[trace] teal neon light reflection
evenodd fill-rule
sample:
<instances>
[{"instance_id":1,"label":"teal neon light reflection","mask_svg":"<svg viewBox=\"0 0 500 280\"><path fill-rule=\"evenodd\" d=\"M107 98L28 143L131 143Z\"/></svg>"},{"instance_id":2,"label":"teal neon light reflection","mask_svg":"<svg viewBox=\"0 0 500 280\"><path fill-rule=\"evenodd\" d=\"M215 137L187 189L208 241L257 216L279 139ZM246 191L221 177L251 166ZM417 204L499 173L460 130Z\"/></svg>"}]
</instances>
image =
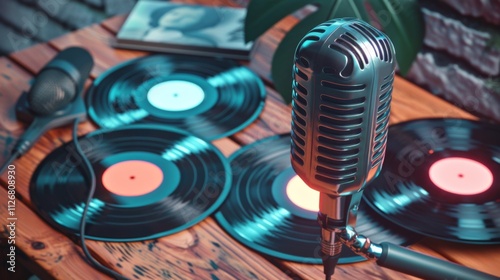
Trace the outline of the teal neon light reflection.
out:
<instances>
[{"instance_id":1,"label":"teal neon light reflection","mask_svg":"<svg viewBox=\"0 0 500 280\"><path fill-rule=\"evenodd\" d=\"M388 194L385 196L378 193L375 195L376 207L385 213L389 214L393 214L404 208L412 203L422 201L422 198L427 196L430 194L426 190L421 188L417 188L417 189L400 194L392 196L392 194Z\"/></svg>"},{"instance_id":2,"label":"teal neon light reflection","mask_svg":"<svg viewBox=\"0 0 500 280\"><path fill-rule=\"evenodd\" d=\"M200 139L196 137L192 136L188 136L180 140L175 144L171 147L167 149L162 153L162 157L170 161L175 161L192 153L197 154L208 148L207 143Z\"/></svg>"},{"instance_id":3,"label":"teal neon light reflection","mask_svg":"<svg viewBox=\"0 0 500 280\"><path fill-rule=\"evenodd\" d=\"M126 113L119 113L115 112L116 115L112 118L104 118L100 121L103 121L104 127L113 127L120 126L124 124L131 124L136 122L150 115L146 110L142 109L135 109L137 110L129 109L131 110L124 112Z\"/></svg>"},{"instance_id":4,"label":"teal neon light reflection","mask_svg":"<svg viewBox=\"0 0 500 280\"><path fill-rule=\"evenodd\" d=\"M79 228L80 224L80 220L84 210L85 205L84 201L83 203L77 204L70 208L66 208L54 214L52 217L58 224L64 225L69 228ZM91 221L93 216L94 216L103 210L105 203L98 198L94 198L90 201L87 216L87 221Z\"/></svg>"},{"instance_id":5,"label":"teal neon light reflection","mask_svg":"<svg viewBox=\"0 0 500 280\"><path fill-rule=\"evenodd\" d=\"M252 220L250 220L243 224L235 225L235 231L241 236L250 241L254 242L261 238L263 234L271 234L272 230L274 230L276 226L282 223L285 219L290 217L291 213L287 210L283 208L276 208L271 210L271 212L265 213L262 217L254 216ZM263 230L253 230L254 225L258 227Z\"/></svg>"},{"instance_id":6,"label":"teal neon light reflection","mask_svg":"<svg viewBox=\"0 0 500 280\"><path fill-rule=\"evenodd\" d=\"M209 84L215 87L220 87L224 86L225 87L229 85L229 84L233 85L237 85L241 84L241 81L247 79L241 79L249 76L249 72L246 68L242 67L237 67L224 72L220 73L215 76L208 78L207 81Z\"/></svg>"}]
</instances>

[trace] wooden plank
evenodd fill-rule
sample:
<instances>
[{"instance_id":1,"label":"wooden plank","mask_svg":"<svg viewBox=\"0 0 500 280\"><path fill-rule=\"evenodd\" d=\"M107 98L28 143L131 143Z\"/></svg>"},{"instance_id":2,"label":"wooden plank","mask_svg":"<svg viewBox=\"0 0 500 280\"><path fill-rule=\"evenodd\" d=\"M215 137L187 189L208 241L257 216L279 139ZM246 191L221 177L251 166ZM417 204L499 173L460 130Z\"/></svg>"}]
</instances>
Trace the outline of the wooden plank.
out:
<instances>
[{"instance_id":1,"label":"wooden plank","mask_svg":"<svg viewBox=\"0 0 500 280\"><path fill-rule=\"evenodd\" d=\"M26 49L10 54L9 57L14 61L33 74L38 73L57 53L57 51L45 43L42 43Z\"/></svg>"},{"instance_id":2,"label":"wooden plank","mask_svg":"<svg viewBox=\"0 0 500 280\"><path fill-rule=\"evenodd\" d=\"M393 124L414 119L431 118L451 118L474 119L478 118L458 108L438 97L422 89L398 76L396 76L394 82L393 99L391 103L391 114L390 123Z\"/></svg>"},{"instance_id":3,"label":"wooden plank","mask_svg":"<svg viewBox=\"0 0 500 280\"><path fill-rule=\"evenodd\" d=\"M99 255L104 258L119 272L130 278L145 278L156 279L163 278L186 279L287 279L286 275L255 252L249 250L229 238L226 233L222 231L212 218L208 218L195 226L176 234L163 238L141 242L117 243L108 243L100 242Z\"/></svg>"},{"instance_id":4,"label":"wooden plank","mask_svg":"<svg viewBox=\"0 0 500 280\"><path fill-rule=\"evenodd\" d=\"M11 217L7 205L8 194L6 189L0 187L0 197L4 200L0 204L0 215L2 218L2 230L1 235L5 238L13 236L15 251L21 250L53 277L57 279L111 279L90 267L82 258L83 253L81 249L65 236L52 229L34 213L18 198L15 201L15 214L13 217L18 220L8 221L6 217ZM17 180L21 178L19 172L22 166L16 164L15 175L16 183L16 187L19 185ZM8 225L13 221L15 229L12 235ZM13 278L10 279L15 279L15 272Z\"/></svg>"},{"instance_id":5,"label":"wooden plank","mask_svg":"<svg viewBox=\"0 0 500 280\"><path fill-rule=\"evenodd\" d=\"M4 162L10 154L10 150L19 136L24 130L24 124L16 120L15 105L22 92L29 90L30 86L31 75L22 69L12 61L4 57L0 57L0 162Z\"/></svg>"},{"instance_id":6,"label":"wooden plank","mask_svg":"<svg viewBox=\"0 0 500 280\"><path fill-rule=\"evenodd\" d=\"M112 34L99 25L93 25L88 27L58 38L49 42L49 45L59 50L62 50L70 46L79 46L88 50L91 54L94 60L94 67L92 70L91 75L94 79L111 67L121 62L134 58L146 55L148 53L141 51L135 51L110 48L113 38Z\"/></svg>"},{"instance_id":7,"label":"wooden plank","mask_svg":"<svg viewBox=\"0 0 500 280\"><path fill-rule=\"evenodd\" d=\"M500 245L482 245L462 244L438 240L430 238L426 238L421 244L429 248L432 248L440 253L450 260L481 271L500 277Z\"/></svg>"},{"instance_id":8,"label":"wooden plank","mask_svg":"<svg viewBox=\"0 0 500 280\"><path fill-rule=\"evenodd\" d=\"M101 26L112 34L117 34L119 30L125 21L127 17L126 15L119 15L106 20L101 23Z\"/></svg>"}]
</instances>

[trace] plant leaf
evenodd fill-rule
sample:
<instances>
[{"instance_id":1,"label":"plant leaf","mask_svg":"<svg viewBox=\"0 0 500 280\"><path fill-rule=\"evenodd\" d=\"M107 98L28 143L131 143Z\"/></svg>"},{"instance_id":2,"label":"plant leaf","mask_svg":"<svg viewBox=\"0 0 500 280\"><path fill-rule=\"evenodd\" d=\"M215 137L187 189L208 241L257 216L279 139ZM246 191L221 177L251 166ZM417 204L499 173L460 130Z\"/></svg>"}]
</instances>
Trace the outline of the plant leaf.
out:
<instances>
[{"instance_id":1,"label":"plant leaf","mask_svg":"<svg viewBox=\"0 0 500 280\"><path fill-rule=\"evenodd\" d=\"M318 6L318 10L308 16L293 27L285 36L278 46L273 56L272 65L271 69L273 82L276 89L282 96L286 103L290 103L292 99L291 93L292 89L292 69L296 47L302 38L313 28L329 19L343 17L357 17L364 16L368 17L364 10L358 7L362 4L357 0L342 0L332 1L328 0L324 1L322 0L312 3Z\"/></svg>"},{"instance_id":2,"label":"plant leaf","mask_svg":"<svg viewBox=\"0 0 500 280\"><path fill-rule=\"evenodd\" d=\"M247 7L247 11L244 28L245 38L246 42L252 41L256 39L279 21L297 10L307 5L319 1L317 0L252 0Z\"/></svg>"},{"instance_id":3,"label":"plant leaf","mask_svg":"<svg viewBox=\"0 0 500 280\"><path fill-rule=\"evenodd\" d=\"M308 16L298 23L290 30L277 47L273 56L271 72L274 85L276 89L282 96L286 103L290 103L292 99L292 72L296 47L300 41L312 28L325 21L323 17L315 13ZM325 18L328 13L328 8L323 11Z\"/></svg>"},{"instance_id":4,"label":"plant leaf","mask_svg":"<svg viewBox=\"0 0 500 280\"><path fill-rule=\"evenodd\" d=\"M294 54L297 44L312 28L328 19L347 17L355 17L363 20L386 33L394 44L399 68L402 75L406 74L422 45L424 33L424 25L422 16L416 0L339 0L335 1L321 0L314 1L302 1L319 6L318 10L311 14L301 21L288 32L277 47L273 57L271 68L273 82L277 91L281 94L287 103L291 102L292 67L294 60ZM251 3L255 1L259 2L259 9L267 9L274 6L274 1L251 0ZM271 28L272 19L267 19L266 28ZM253 23L255 27L265 23L257 21ZM258 32L265 33L265 28L260 28ZM272 13L268 16L273 17ZM282 2L287 0L279 0ZM286 1L289 3L294 1Z\"/></svg>"},{"instance_id":5,"label":"plant leaf","mask_svg":"<svg viewBox=\"0 0 500 280\"><path fill-rule=\"evenodd\" d=\"M334 7L333 6L329 15L328 19L347 17L355 17L359 19L369 19L369 17L365 10L363 6L363 0L338 0Z\"/></svg>"},{"instance_id":6,"label":"plant leaf","mask_svg":"<svg viewBox=\"0 0 500 280\"><path fill-rule=\"evenodd\" d=\"M375 24L372 20L372 24L388 35L395 47L397 60L401 75L406 75L414 59L421 48L424 37L424 20L417 1L413 0L401 0L397 1L391 0L371 0L370 3L373 10L368 12L377 18Z\"/></svg>"}]
</instances>

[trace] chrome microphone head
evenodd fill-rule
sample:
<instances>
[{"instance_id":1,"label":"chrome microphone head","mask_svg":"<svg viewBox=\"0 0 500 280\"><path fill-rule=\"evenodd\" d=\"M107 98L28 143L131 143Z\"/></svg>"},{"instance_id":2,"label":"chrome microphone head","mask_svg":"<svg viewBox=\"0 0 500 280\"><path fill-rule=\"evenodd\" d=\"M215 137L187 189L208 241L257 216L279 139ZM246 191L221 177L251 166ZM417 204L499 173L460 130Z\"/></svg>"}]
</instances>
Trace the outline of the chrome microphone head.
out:
<instances>
[{"instance_id":1,"label":"chrome microphone head","mask_svg":"<svg viewBox=\"0 0 500 280\"><path fill-rule=\"evenodd\" d=\"M308 33L300 42L296 50L293 78L292 125L292 142L291 159L294 170L311 188L333 195L343 195L359 191L380 172L385 153L392 87L395 65L394 47L387 36L364 22L356 19L335 19L319 25Z\"/></svg>"},{"instance_id":2,"label":"chrome microphone head","mask_svg":"<svg viewBox=\"0 0 500 280\"><path fill-rule=\"evenodd\" d=\"M296 49L293 70L292 129L291 136L291 162L294 170L308 186L320 192L318 219L322 227L322 252L326 255L339 257L341 246L337 236L341 229L349 225L354 226L359 202L365 185L376 177L381 169L385 155L393 80L396 62L394 47L388 37L365 22L351 18L331 20L319 25L310 31L300 42Z\"/></svg>"}]
</instances>

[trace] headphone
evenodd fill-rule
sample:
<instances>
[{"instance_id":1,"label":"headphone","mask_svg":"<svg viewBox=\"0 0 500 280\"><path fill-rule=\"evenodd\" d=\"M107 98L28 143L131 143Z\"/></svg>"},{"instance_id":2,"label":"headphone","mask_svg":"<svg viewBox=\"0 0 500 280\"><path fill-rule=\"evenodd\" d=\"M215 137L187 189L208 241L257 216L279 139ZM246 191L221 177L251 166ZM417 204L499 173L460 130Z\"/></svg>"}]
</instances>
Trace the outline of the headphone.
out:
<instances>
[{"instance_id":1,"label":"headphone","mask_svg":"<svg viewBox=\"0 0 500 280\"><path fill-rule=\"evenodd\" d=\"M76 119L83 120L86 116L85 104L81 97L81 93L86 79L87 79L94 64L93 59L88 51L79 47L71 47L62 51L56 56L45 66L40 71L36 77L29 91L23 93L16 104L16 117L20 120L30 124L26 130L14 146L10 152L10 156L0 169L0 174L2 174L6 167L14 160L26 153L33 145L40 136L50 129L68 124Z\"/></svg>"}]
</instances>

